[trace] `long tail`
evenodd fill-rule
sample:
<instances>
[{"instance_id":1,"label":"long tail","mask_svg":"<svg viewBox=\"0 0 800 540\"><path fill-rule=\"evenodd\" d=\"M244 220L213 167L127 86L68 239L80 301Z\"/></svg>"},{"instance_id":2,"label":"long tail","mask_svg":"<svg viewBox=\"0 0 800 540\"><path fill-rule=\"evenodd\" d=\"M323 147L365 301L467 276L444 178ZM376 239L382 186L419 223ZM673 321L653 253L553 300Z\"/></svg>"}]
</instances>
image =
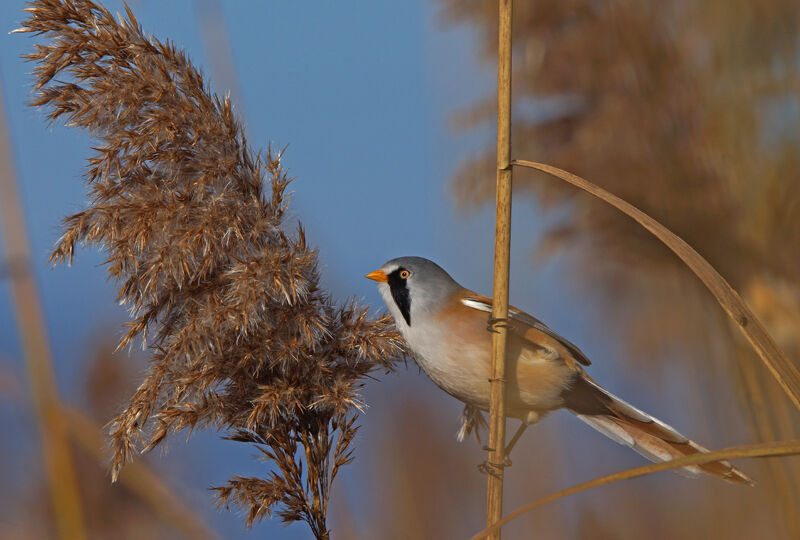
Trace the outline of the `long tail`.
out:
<instances>
[{"instance_id":1,"label":"long tail","mask_svg":"<svg viewBox=\"0 0 800 540\"><path fill-rule=\"evenodd\" d=\"M582 374L563 395L565 407L586 423L610 438L621 444L629 447L653 462L661 462L699 453L707 453L708 450L689 439L667 424L634 407L606 390ZM730 482L754 485L752 479L726 461L716 461L700 465L684 467L675 471L685 476L695 477L702 473L718 477Z\"/></svg>"}]
</instances>

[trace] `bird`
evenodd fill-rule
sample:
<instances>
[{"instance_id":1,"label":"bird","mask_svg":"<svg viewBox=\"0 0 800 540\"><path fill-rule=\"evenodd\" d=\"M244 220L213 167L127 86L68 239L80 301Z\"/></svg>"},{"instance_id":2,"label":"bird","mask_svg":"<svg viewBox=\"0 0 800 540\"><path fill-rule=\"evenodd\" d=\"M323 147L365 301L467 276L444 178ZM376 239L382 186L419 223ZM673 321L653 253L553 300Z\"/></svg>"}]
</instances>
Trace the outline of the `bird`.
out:
<instances>
[{"instance_id":1,"label":"bird","mask_svg":"<svg viewBox=\"0 0 800 540\"><path fill-rule=\"evenodd\" d=\"M507 447L507 455L526 429L554 410L565 409L596 430L654 462L661 462L709 451L667 424L633 406L599 385L584 369L592 363L579 348L524 311L511 306L504 324L507 329L506 416L521 420L521 425ZM408 256L393 259L364 277L374 281L396 325L421 369L439 388L467 405L485 411L489 410L491 350L492 299L460 286L440 265L421 257ZM685 476L695 477L705 473L731 482L754 485L749 477L725 460L684 467L675 471Z\"/></svg>"}]
</instances>

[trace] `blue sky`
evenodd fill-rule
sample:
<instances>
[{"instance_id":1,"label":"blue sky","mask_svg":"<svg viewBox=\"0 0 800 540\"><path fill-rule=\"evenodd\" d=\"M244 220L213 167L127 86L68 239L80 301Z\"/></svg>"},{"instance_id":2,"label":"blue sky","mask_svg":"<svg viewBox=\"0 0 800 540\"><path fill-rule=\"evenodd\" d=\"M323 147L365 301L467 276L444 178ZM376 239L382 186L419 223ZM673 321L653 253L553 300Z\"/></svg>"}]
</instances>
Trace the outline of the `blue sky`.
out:
<instances>
[{"instance_id":1,"label":"blue sky","mask_svg":"<svg viewBox=\"0 0 800 540\"><path fill-rule=\"evenodd\" d=\"M418 0L320 3L311 8L304 2L223 2L223 13L242 97L237 107L243 114L252 147L288 147L284 160L295 177L292 216L303 221L311 242L319 247L325 286L340 300L355 296L378 310L384 309L373 285L362 276L392 257L414 254L435 259L465 286L490 294L492 260L493 208L489 206L467 217L458 215L448 194L449 177L461 161L492 142L495 127L489 124L467 135L454 133L448 125L452 112L494 92L495 71L475 64L476 38L466 29L443 26L435 3ZM61 392L69 402L81 404L80 386L85 352L100 335L118 339L126 314L114 301L115 285L106 281L99 253L91 249L80 251L73 267L47 268L46 260L59 232L60 218L81 208L86 198L81 177L91 141L86 133L47 123L43 112L24 106L30 88L29 65L19 59L35 42L29 35L5 35L21 21L23 1L0 2L0 77L14 157L34 255L34 267L43 302ZM614 357L614 346L601 340L602 328L590 330L587 311L561 282L557 263L531 271L530 257L540 223L535 206L527 201L515 205L512 250L512 296L514 303L533 312L592 354ZM210 433L194 435L188 447L179 436L170 444L169 476L196 494L195 504L225 537L308 538L305 526L266 521L246 534L237 515L214 509L205 487L223 482L227 475L263 472L263 465L251 460L251 453ZM410 368L367 387L366 398L371 407L361 430L356 454L370 456L375 430L386 429L395 412L381 406L382 395L389 404L416 398L431 403L446 440L452 440L461 406ZM159 38L170 38L202 67L208 66L194 2L141 0L129 3L145 29ZM19 434L13 441L3 437L3 451L20 463L17 482L37 466L37 457L26 452L36 437L30 423L16 420L17 406L0 400L0 421ZM0 282L0 366L25 380L8 286ZM342 480L345 491L355 485L364 474L358 458ZM205 68L213 89L221 93L227 89ZM105 3L112 10L122 9L119 1ZM476 508L482 508L482 493L475 493ZM474 444L467 451L481 455ZM231 472L232 459L240 468Z\"/></svg>"}]
</instances>

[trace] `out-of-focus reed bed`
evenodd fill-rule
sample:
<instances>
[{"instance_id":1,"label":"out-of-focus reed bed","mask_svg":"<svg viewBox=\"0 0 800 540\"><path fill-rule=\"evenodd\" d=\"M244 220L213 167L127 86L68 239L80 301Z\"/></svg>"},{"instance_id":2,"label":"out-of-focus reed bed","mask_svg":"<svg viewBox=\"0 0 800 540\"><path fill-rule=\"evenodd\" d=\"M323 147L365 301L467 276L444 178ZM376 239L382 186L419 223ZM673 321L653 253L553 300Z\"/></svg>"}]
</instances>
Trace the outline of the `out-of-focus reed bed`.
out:
<instances>
[{"instance_id":1,"label":"out-of-focus reed bed","mask_svg":"<svg viewBox=\"0 0 800 540\"><path fill-rule=\"evenodd\" d=\"M409 397L405 385L395 384L396 391L385 395L380 405L370 408L371 425L382 425L385 429L370 429L370 459L360 461L358 478L348 478L344 485L351 485L346 493L340 490L332 503L332 525L334 536L357 540L380 538L387 540L441 538L467 538L485 526L485 476L478 473L477 465L487 457L481 446L487 442L487 429L481 429L481 445L474 439L458 443L455 436L455 407L443 407L447 402L427 380ZM539 436L521 440L515 451L520 453L507 473L505 500L511 509L562 486L564 470L558 460L566 442L557 421L545 421L539 428ZM574 526L574 517L555 504L545 513L526 516L510 524L503 532L510 538L527 538L532 530L537 530L537 538L552 540L568 537Z\"/></svg>"},{"instance_id":2,"label":"out-of-focus reed bed","mask_svg":"<svg viewBox=\"0 0 800 540\"><path fill-rule=\"evenodd\" d=\"M119 487L110 484L107 468L108 457L105 438L99 426L117 411L121 402L135 387L135 372L131 358L126 362L112 355L113 344L100 341L86 363L84 385L79 391L86 399L79 407L60 406L72 445L80 496L84 509L85 533L88 538L193 538L208 539L217 537L202 520L165 481L171 475L151 469L158 464L150 460L137 461L122 472ZM46 477L37 474L26 486L6 485L0 494L4 506L13 510L14 519L6 518L0 526L0 537L12 539L39 539L64 537L52 517L51 505L41 503L47 500ZM18 380L9 373L3 373L3 379L9 381L9 390L3 397L20 402L26 400L26 392Z\"/></svg>"},{"instance_id":3,"label":"out-of-focus reed bed","mask_svg":"<svg viewBox=\"0 0 800 540\"><path fill-rule=\"evenodd\" d=\"M284 193L290 180L277 153L253 154L227 100L214 97L188 58L171 44L145 35L130 10L118 20L99 4L82 0L42 0L31 3L21 31L47 35L28 58L35 63L34 106L48 108L50 118L89 130L98 141L86 174L91 206L65 220L65 231L52 256L53 261L72 260L76 243L93 244L105 250L109 275L120 283L119 300L130 307L132 319L120 346L127 346L140 336L152 352L147 375L111 427L114 478L141 442L149 451L172 432L210 426L224 431L232 440L252 443L275 465L261 478L234 477L217 491L221 505L238 504L246 510L248 524L275 512L285 521L305 520L317 538L327 538L326 513L331 484L340 467L351 461L360 386L374 369L390 369L403 351L388 315L374 320L352 301L337 307L320 287L316 252L307 244L303 230L283 223L287 205Z\"/></svg>"},{"instance_id":4,"label":"out-of-focus reed bed","mask_svg":"<svg viewBox=\"0 0 800 540\"><path fill-rule=\"evenodd\" d=\"M661 221L704 255L746 299L792 359L797 357L800 278L796 261L800 260L800 189L795 172L800 160L800 117L796 113L798 71L796 33L800 4L783 0L754 4L673 1L645 5L620 1L599 4L584 1L519 3L515 10L515 42L514 100L519 106L514 118L514 156L536 158L587 177ZM543 210L560 209L538 249L539 260L554 259L563 266L581 294L591 299L603 320L613 323L630 370L644 384L675 369L681 370L680 400L696 404L695 420L719 440L743 436L745 425L756 440L793 439L798 435L798 418L789 401L704 290L672 254L624 216L558 182L517 171L516 192L534 196ZM716 524L730 536L745 537L756 522L762 536L800 537L797 484L800 479L796 460L766 460L758 483L768 496L735 497L718 489L697 503L727 521ZM464 165L453 182L454 194L462 209L471 209L494 197L492 147L482 156ZM484 37L481 59L494 58L496 2L443 0L448 18L476 26ZM493 108L488 99L460 115L456 124L464 129L490 119ZM621 508L634 504L631 494L620 493L611 504ZM539 116L524 116L526 99L543 107ZM665 503L655 508L653 516L675 516L674 509ZM606 528L609 533L625 534L623 529Z\"/></svg>"},{"instance_id":5,"label":"out-of-focus reed bed","mask_svg":"<svg viewBox=\"0 0 800 540\"><path fill-rule=\"evenodd\" d=\"M133 462L121 472L120 481L125 493L118 493L109 485L106 467L108 456L105 434L98 427L118 412L121 404L135 389L137 376L145 362L140 358L121 358L112 354L114 347L106 338L97 343L86 369L84 397L87 415L75 409L66 409L67 422L75 445L82 450L81 457L95 460L94 474L96 487L86 495L90 536L101 538L113 535L116 524L131 521L135 524L140 522L128 515L127 508L136 508L138 514L150 513L146 520L163 537L174 537L177 533L186 538L210 539L216 537L215 533L165 480L171 476L160 469L154 459ZM152 537L155 533L143 535L131 534L131 538ZM106 506L112 507L104 511Z\"/></svg>"}]
</instances>

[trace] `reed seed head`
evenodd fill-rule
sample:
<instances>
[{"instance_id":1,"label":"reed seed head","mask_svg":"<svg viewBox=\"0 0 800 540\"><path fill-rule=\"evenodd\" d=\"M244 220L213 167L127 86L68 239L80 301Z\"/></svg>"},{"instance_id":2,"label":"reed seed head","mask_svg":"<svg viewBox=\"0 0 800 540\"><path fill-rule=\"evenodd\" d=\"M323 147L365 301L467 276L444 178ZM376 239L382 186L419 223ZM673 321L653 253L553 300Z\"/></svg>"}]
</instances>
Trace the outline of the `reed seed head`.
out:
<instances>
[{"instance_id":1,"label":"reed seed head","mask_svg":"<svg viewBox=\"0 0 800 540\"><path fill-rule=\"evenodd\" d=\"M52 262L72 261L77 243L102 247L109 276L120 285L118 299L132 313L120 348L140 337L151 352L148 372L122 412L110 423L113 479L138 446L151 450L170 433L206 426L225 431L232 440L253 443L275 466L265 478L235 478L216 490L221 504L236 503L246 508L248 525L279 507L278 515L285 521L306 520L318 537L326 536L325 514L330 485L340 466L351 462L356 413L363 407L358 394L365 377L376 369L390 370L404 352L389 316L374 318L353 301L337 306L320 286L316 251L307 243L303 229L285 224L287 176L280 152L253 153L227 99L215 96L182 50L145 34L128 7L125 17L116 18L100 4L87 0L39 0L29 3L28 18L20 30L46 36L26 58L35 63L32 106L48 109L48 118L88 130L98 140L85 173L90 201L86 209L65 219L64 231L51 256Z\"/></svg>"}]
</instances>

